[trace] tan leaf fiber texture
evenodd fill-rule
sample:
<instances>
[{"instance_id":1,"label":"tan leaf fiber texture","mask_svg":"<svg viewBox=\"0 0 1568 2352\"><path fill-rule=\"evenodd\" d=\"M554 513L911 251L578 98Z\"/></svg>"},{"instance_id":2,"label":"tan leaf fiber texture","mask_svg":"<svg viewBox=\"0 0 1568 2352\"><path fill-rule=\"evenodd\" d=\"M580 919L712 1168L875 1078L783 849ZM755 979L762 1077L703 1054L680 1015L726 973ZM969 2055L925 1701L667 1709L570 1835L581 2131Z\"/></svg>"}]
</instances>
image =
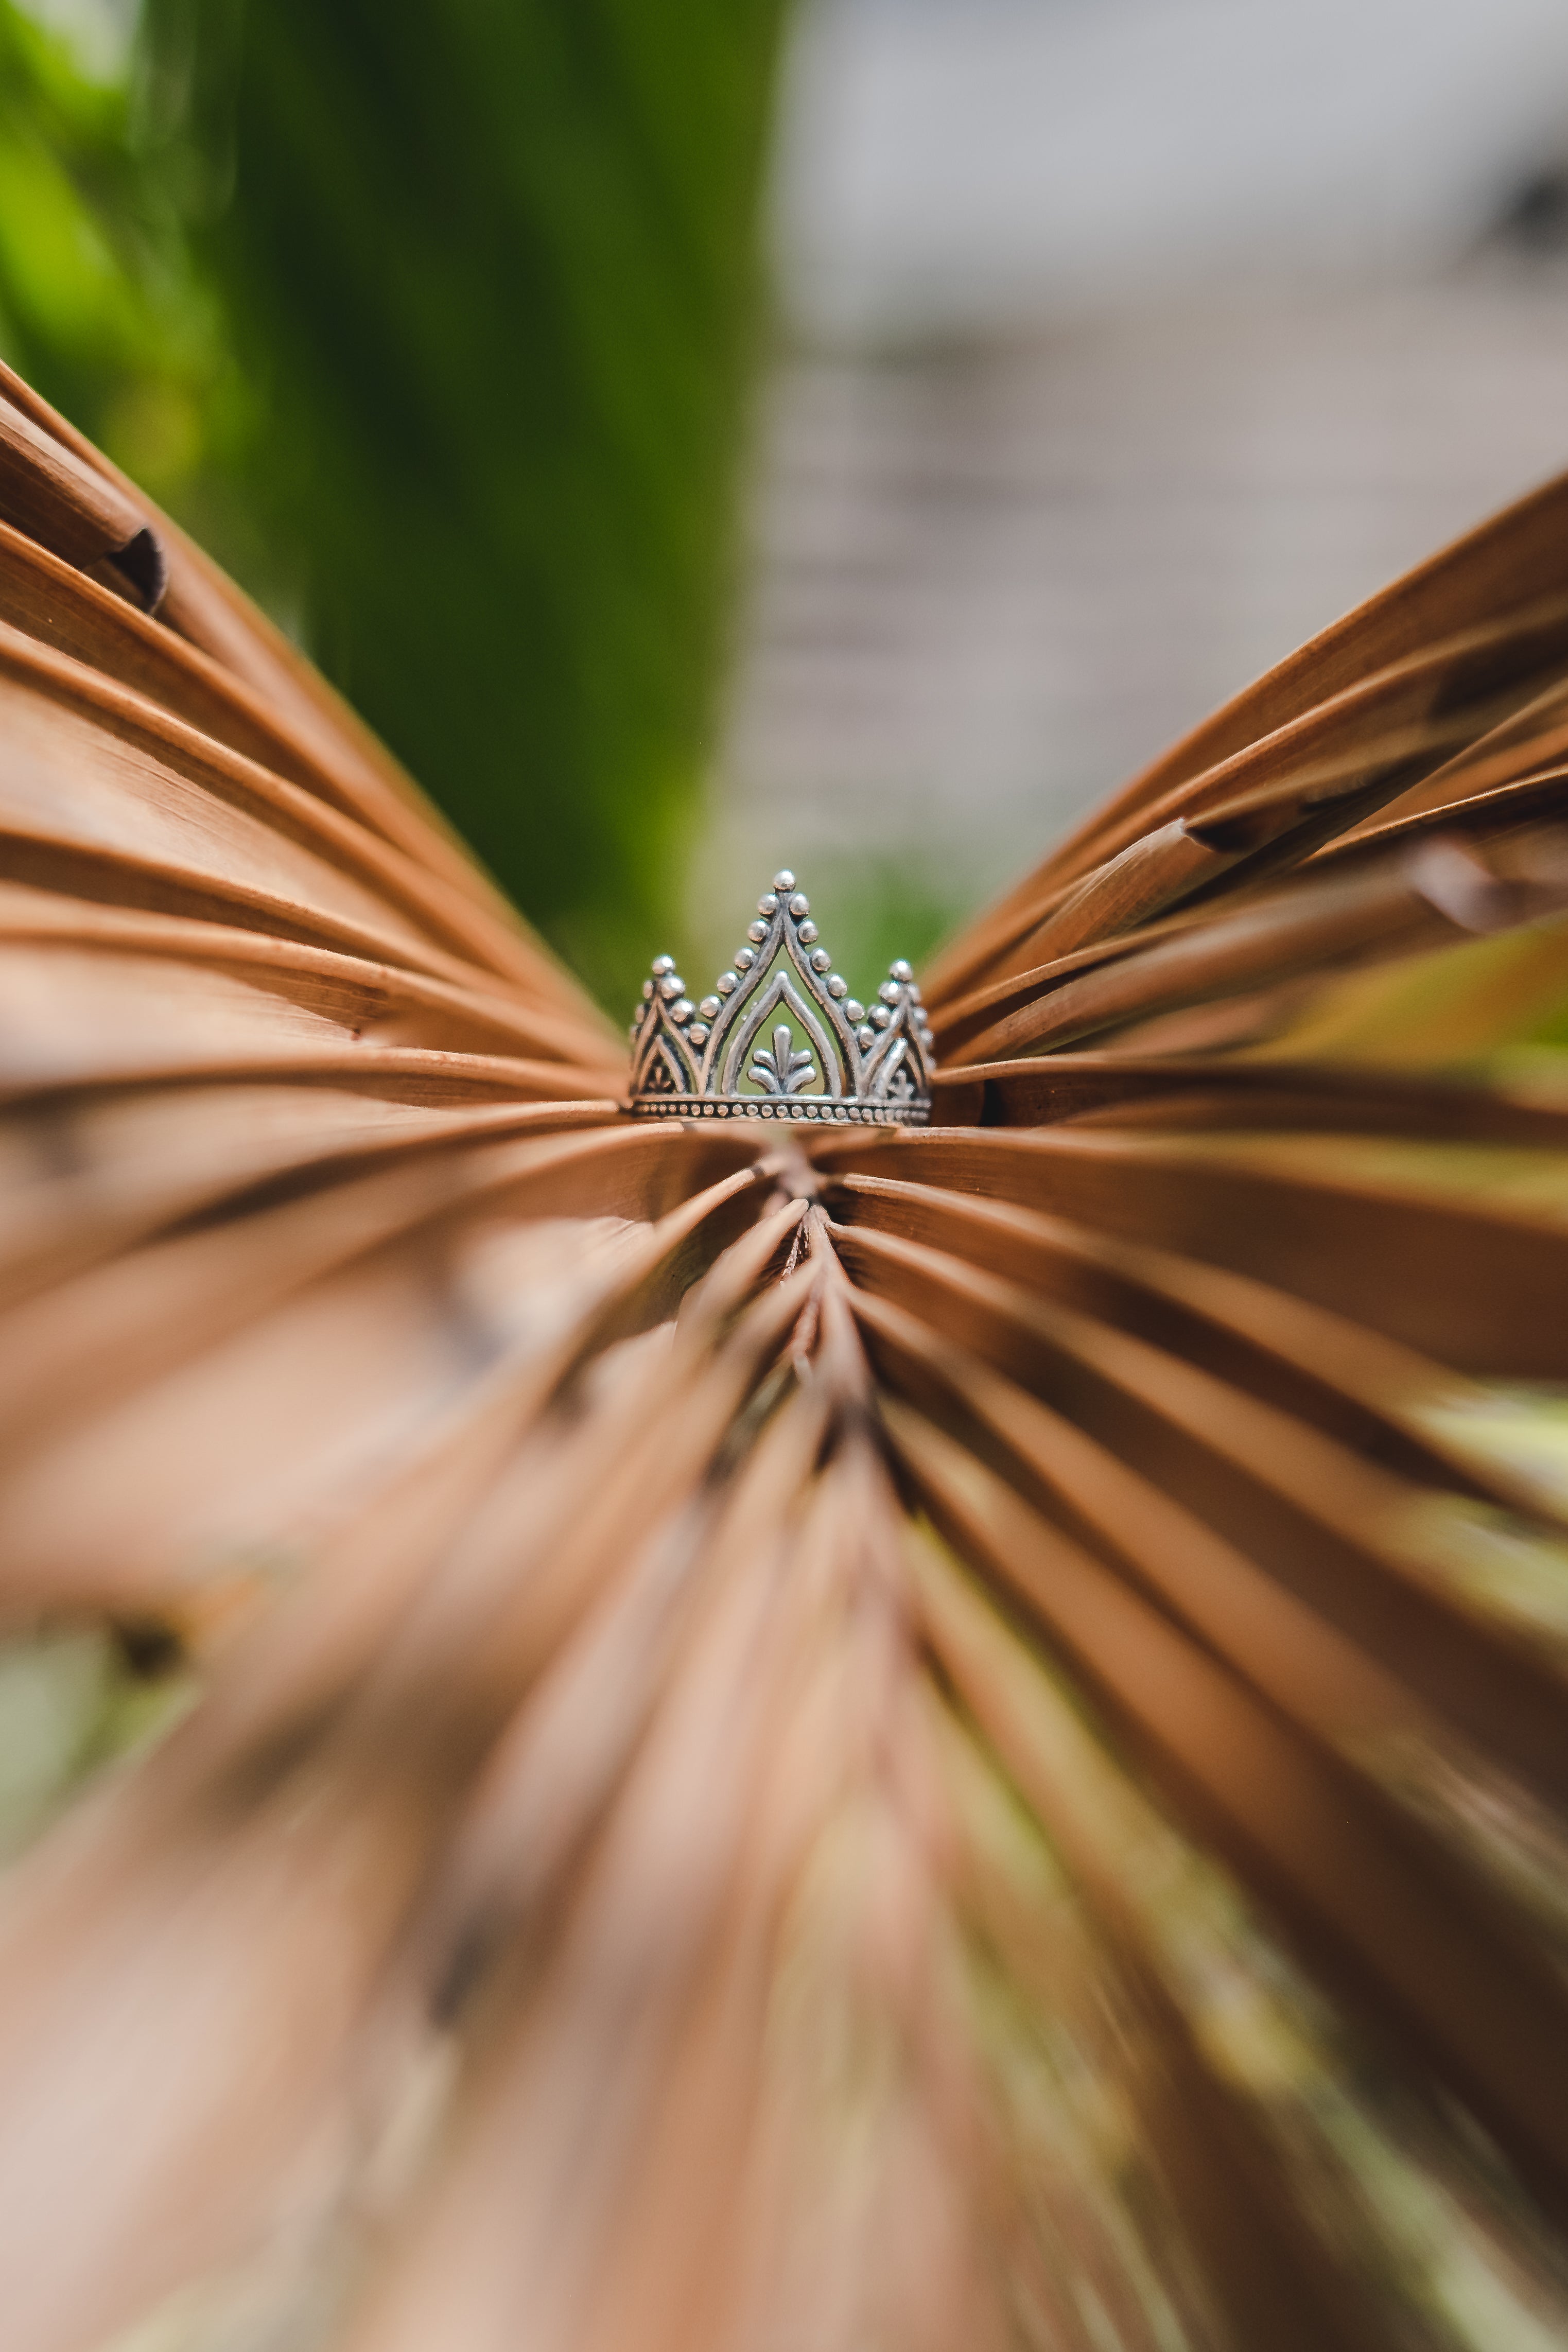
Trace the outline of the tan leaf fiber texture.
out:
<instances>
[{"instance_id":1,"label":"tan leaf fiber texture","mask_svg":"<svg viewBox=\"0 0 1568 2352\"><path fill-rule=\"evenodd\" d=\"M627 1119L621 1044L354 718L213 567L20 383L0 383L0 2342L17 2352L1542 2352L1568 2329L1568 479L1529 498L1310 644L1133 782L921 975L941 1055L932 1128L906 1133Z\"/></svg>"}]
</instances>

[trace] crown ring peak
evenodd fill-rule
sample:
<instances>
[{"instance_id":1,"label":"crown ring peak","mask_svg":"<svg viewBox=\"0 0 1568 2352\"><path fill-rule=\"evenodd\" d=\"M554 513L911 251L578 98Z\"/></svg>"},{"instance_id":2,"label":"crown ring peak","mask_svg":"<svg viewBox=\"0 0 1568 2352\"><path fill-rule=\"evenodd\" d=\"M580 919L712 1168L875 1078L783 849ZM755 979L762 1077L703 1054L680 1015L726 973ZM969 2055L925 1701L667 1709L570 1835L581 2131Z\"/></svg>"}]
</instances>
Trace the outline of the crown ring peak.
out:
<instances>
[{"instance_id":1,"label":"crown ring peak","mask_svg":"<svg viewBox=\"0 0 1568 2352\"><path fill-rule=\"evenodd\" d=\"M670 956L657 957L633 1032L633 1058L627 1110L637 1116L782 1119L825 1124L924 1125L930 1117L931 1037L907 961L895 961L868 1015L821 946L806 893L796 888L794 871L782 867L757 903L757 918L747 926L748 944L718 978L714 992L693 1003Z\"/></svg>"}]
</instances>

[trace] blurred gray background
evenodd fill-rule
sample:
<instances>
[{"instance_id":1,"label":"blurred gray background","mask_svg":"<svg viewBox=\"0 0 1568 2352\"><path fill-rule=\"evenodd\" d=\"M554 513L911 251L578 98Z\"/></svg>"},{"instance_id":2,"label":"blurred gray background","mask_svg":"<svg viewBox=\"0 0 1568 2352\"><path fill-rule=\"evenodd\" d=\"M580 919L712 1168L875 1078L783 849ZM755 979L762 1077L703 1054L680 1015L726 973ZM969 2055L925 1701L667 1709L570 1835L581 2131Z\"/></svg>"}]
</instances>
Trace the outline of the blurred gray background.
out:
<instances>
[{"instance_id":1,"label":"blurred gray background","mask_svg":"<svg viewBox=\"0 0 1568 2352\"><path fill-rule=\"evenodd\" d=\"M1568 8L1562 0L806 0L790 58L773 199L782 341L760 420L752 520L752 567L707 844L693 880L693 930L726 948L704 917L739 905L786 857L817 889L820 912L880 956L896 930L911 951L1041 854L1079 813L1253 677L1367 593L1568 460Z\"/></svg>"}]
</instances>

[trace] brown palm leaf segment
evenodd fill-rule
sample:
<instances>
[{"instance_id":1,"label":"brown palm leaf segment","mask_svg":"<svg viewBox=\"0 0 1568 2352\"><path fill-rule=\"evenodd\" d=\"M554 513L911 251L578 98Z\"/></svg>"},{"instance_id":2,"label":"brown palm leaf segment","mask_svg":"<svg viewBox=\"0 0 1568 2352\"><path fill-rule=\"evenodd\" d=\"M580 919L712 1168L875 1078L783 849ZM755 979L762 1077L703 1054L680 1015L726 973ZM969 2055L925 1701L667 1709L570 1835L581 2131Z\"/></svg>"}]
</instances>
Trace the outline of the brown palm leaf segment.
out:
<instances>
[{"instance_id":1,"label":"brown palm leaf segment","mask_svg":"<svg viewBox=\"0 0 1568 2352\"><path fill-rule=\"evenodd\" d=\"M1568 2339L1568 1093L1550 1042L1568 1003L1568 481L1535 495L1313 642L1150 770L951 948L926 982L942 1062L931 1131L814 1133L624 1119L620 1044L356 722L224 580L20 383L0 406L2 1570L13 1644L110 1627L127 1674L178 1693L152 1738L78 1780L10 1869L0 1921L0 2332L8 2352L1302 2352L1390 2346L1538 2352Z\"/></svg>"}]
</instances>

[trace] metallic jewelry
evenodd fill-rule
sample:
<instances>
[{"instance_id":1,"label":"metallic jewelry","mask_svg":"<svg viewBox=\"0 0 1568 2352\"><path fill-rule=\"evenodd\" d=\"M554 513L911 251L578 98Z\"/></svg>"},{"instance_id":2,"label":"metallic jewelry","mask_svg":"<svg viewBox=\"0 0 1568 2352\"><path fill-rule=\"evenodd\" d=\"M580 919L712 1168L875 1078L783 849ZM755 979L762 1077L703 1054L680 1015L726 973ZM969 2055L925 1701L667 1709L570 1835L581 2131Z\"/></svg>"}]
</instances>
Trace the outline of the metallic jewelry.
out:
<instances>
[{"instance_id":1,"label":"metallic jewelry","mask_svg":"<svg viewBox=\"0 0 1568 2352\"><path fill-rule=\"evenodd\" d=\"M656 957L631 1028L632 1061L628 1109L633 1115L896 1125L925 1125L930 1114L932 1038L909 963L895 960L869 1010L855 1000L819 940L806 897L786 868L761 898L744 945L717 982L715 993L693 1003L668 955Z\"/></svg>"}]
</instances>

